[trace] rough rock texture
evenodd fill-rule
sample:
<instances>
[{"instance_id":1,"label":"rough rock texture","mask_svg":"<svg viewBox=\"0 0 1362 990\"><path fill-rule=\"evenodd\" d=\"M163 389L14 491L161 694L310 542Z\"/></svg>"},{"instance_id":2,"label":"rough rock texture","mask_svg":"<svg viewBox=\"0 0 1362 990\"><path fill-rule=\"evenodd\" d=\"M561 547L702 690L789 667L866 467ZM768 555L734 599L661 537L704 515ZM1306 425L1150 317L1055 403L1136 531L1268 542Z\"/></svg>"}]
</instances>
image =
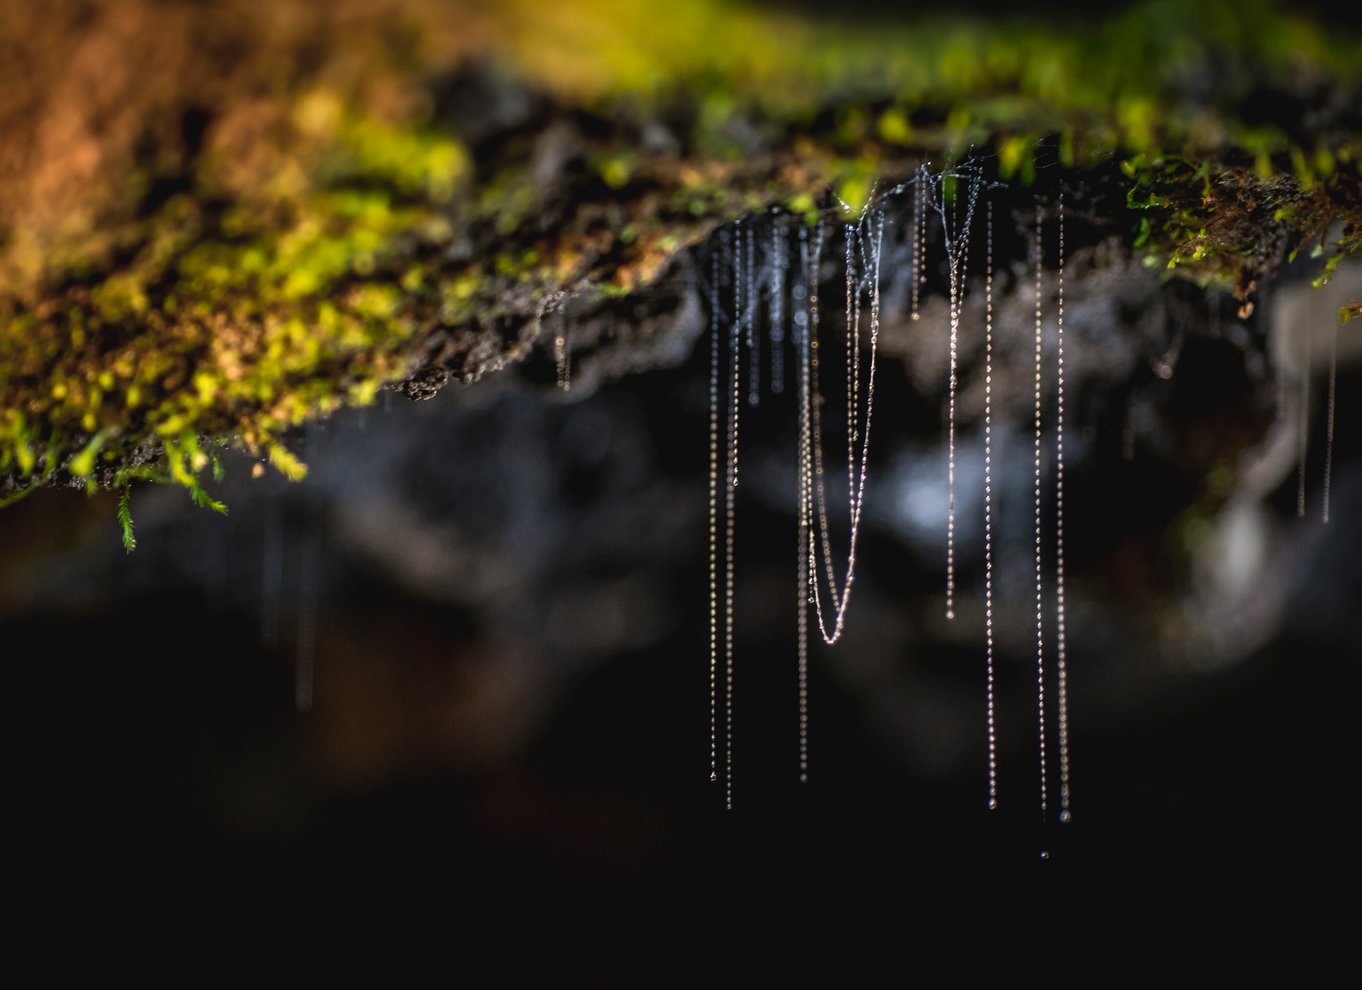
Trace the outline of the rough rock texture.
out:
<instances>
[{"instance_id":1,"label":"rough rock texture","mask_svg":"<svg viewBox=\"0 0 1362 990\"><path fill-rule=\"evenodd\" d=\"M599 0L564 5L390 0L376 4L202 5L129 0L61 0L42 9L12 4L0 24L5 49L0 170L0 472L7 499L47 483L123 488L133 479L174 480L205 502L209 468L223 445L262 453L293 477L305 470L285 444L288 429L349 404L366 405L384 384L426 398L451 378L466 382L548 350L543 319L567 314L576 351L612 353L582 367L620 372L679 355L653 343L655 315L676 309L698 326L687 282L715 227L744 215L853 216L928 158L940 169L970 153L1015 190L1018 209L1034 190L1050 203L1061 186L1100 192L1101 224L1155 263L1233 287L1244 302L1289 252L1322 241L1325 265L1357 247L1359 138L1355 50L1349 35L1264 7L1138 3L1102 22L1057 26L1041 21L892 22L857 13L836 23L801 13L687 0L658 22L637 4Z\"/></svg>"}]
</instances>

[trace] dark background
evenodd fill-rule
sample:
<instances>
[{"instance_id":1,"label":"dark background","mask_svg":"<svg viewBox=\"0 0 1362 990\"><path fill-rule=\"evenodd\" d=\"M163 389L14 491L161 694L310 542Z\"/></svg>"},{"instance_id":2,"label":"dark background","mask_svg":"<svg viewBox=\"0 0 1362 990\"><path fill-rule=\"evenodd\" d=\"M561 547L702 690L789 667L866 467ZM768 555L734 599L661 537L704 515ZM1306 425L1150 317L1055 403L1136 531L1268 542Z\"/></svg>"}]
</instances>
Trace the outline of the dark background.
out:
<instances>
[{"instance_id":1,"label":"dark background","mask_svg":"<svg viewBox=\"0 0 1362 990\"><path fill-rule=\"evenodd\" d=\"M1278 599L1262 632L1238 645L1231 629L1179 646L1179 623L1196 625L1197 568L1179 538L1190 516L1214 523L1226 510L1188 460L1207 421L1247 416L1256 435L1272 430L1275 378L1253 384L1242 369L1269 351L1266 316L1247 321L1240 344L1223 339L1235 303L1221 299L1180 330L1176 367L1166 379L1145 359L1104 371L1099 312L1085 323L1083 288L1073 281L1068 541L1074 823L1041 825L1036 770L1030 458L1023 391L999 413L999 669L1001 809L986 811L980 526L962 495L960 618L941 619L944 548L938 529L916 530L891 508L899 498L940 514L941 396L917 387L923 360L881 356L873 479L846 642L812 651L810 783L798 784L794 650L794 401L787 392L744 414L739 538L734 811L709 779L705 377L709 350L696 322L678 318L677 364L562 395L553 389L551 359L539 354L522 373L446 391L424 404L391 397L298 435L298 451L312 471L302 484L254 478L244 455L227 456L226 518L192 506L181 490L136 489L137 551L123 554L111 496L46 490L0 514L0 614L17 769L15 808L31 864L60 873L132 868L144 879L183 874L187 864L315 871L337 881L374 871L512 891L557 880L656 895L683 883L762 892L773 881L812 891L847 882L1120 876L1155 870L1355 869L1356 847L1344 816L1356 760L1356 606L1362 585L1362 433L1355 362L1340 377L1331 525L1319 522L1325 378L1315 376L1307 519L1295 519L1295 470L1255 501L1276 549L1250 576ZM313 709L295 710L296 670L316 641ZM1026 320L1025 267L1004 279L1005 304ZM961 449L977 451L977 408L962 398ZM1124 458L1127 407L1143 409L1145 431ZM1188 288L1150 283L1172 321ZM1024 364L997 374L1026 383Z\"/></svg>"}]
</instances>

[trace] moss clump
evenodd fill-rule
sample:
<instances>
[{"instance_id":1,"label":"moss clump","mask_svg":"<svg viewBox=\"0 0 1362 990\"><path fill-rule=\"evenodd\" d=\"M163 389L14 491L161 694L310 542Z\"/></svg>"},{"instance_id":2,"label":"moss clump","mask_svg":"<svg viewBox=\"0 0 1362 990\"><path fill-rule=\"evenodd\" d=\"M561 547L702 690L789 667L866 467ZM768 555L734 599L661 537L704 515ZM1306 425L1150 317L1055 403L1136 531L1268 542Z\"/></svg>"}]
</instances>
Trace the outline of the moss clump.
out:
<instances>
[{"instance_id":1,"label":"moss clump","mask_svg":"<svg viewBox=\"0 0 1362 990\"><path fill-rule=\"evenodd\" d=\"M1141 156L1123 163L1123 170L1134 180L1127 197L1131 208L1148 213L1139 220L1134 246L1147 250L1146 263L1193 276L1202 284L1214 282L1230 285L1241 299L1248 299L1261 275L1270 271L1285 256L1293 259L1302 248L1321 260L1316 286L1326 282L1343 258L1362 248L1362 185L1356 172L1340 171L1323 180L1247 166L1212 168L1207 162L1196 165L1183 159L1147 158Z\"/></svg>"},{"instance_id":2,"label":"moss clump","mask_svg":"<svg viewBox=\"0 0 1362 990\"><path fill-rule=\"evenodd\" d=\"M445 5L416 0L343 1L334 17L303 4L291 35L264 12L229 20L213 6L177 13L167 53L196 36L227 31L252 58L199 69L205 79L126 81L156 89L117 130L102 157L125 168L82 191L60 161L30 163L8 188L41 188L45 175L66 191L64 212L16 207L0 221L0 484L6 498L43 482L125 487L132 476L174 481L206 500L200 482L222 442L261 452L292 477L304 471L283 445L289 427L347 404L368 403L381 385L414 376L437 385L450 373L469 379L523 354L546 307L571 294L590 304L647 289L674 257L732 217L778 205L811 215L819 191L830 187L853 213L874 199L881 180L974 149L1003 180L1023 185L1125 166L1133 242L1156 266L1234 285L1244 296L1285 252L1319 247L1322 277L1362 238L1358 40L1260 2L1144 0L1105 22L1063 25L1021 20L829 21L719 0L676 0L665 18L631 0ZM175 137L166 119L201 124L199 138ZM128 0L155 31L159 5Z\"/></svg>"},{"instance_id":3,"label":"moss clump","mask_svg":"<svg viewBox=\"0 0 1362 990\"><path fill-rule=\"evenodd\" d=\"M407 347L418 330L392 266L413 252L399 245L438 246L449 234L436 210L467 173L466 154L446 136L406 133L359 120L340 128L333 146L317 160L316 178L304 192L223 204L186 195L173 197L156 212L124 264L101 280L69 283L11 318L0 340L0 389L6 412L0 431L0 471L26 481L35 473L114 484L131 450L151 442L160 446L159 471L140 470L196 490L198 474L208 462L197 453L202 437L230 436L250 450L278 449L285 429L342 405L370 403L379 385L405 372ZM40 465L26 452L36 447L55 455Z\"/></svg>"}]
</instances>

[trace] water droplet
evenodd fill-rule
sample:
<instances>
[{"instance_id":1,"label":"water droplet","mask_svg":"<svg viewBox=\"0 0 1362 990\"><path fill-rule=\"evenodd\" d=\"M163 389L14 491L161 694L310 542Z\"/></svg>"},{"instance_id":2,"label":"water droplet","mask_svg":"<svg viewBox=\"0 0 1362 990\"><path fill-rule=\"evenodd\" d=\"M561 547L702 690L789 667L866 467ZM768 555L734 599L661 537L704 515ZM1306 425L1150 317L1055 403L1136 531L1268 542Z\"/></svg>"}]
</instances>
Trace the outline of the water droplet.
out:
<instances>
[{"instance_id":1,"label":"water droplet","mask_svg":"<svg viewBox=\"0 0 1362 990\"><path fill-rule=\"evenodd\" d=\"M1070 781L1068 719L1068 699L1064 517L1064 473L1065 461L1064 438L1065 410L1064 289L1065 239L1063 190L1058 195L1058 256L1056 302L1056 333L1057 349L1056 393L1057 403L1055 427L1056 443L1056 671L1056 696L1060 774L1060 820L1067 822L1070 817Z\"/></svg>"},{"instance_id":2,"label":"water droplet","mask_svg":"<svg viewBox=\"0 0 1362 990\"><path fill-rule=\"evenodd\" d=\"M1337 351L1338 325L1331 322L1330 363L1329 361L1324 479L1322 521L1326 523L1330 522L1331 480L1334 448L1337 380Z\"/></svg>"},{"instance_id":3,"label":"water droplet","mask_svg":"<svg viewBox=\"0 0 1362 990\"><path fill-rule=\"evenodd\" d=\"M919 165L914 183L913 236L911 280L911 319L916 321L920 318L919 309L920 289L925 280L925 241L927 214L927 190L929 182L926 165Z\"/></svg>"},{"instance_id":4,"label":"water droplet","mask_svg":"<svg viewBox=\"0 0 1362 990\"><path fill-rule=\"evenodd\" d=\"M808 624L810 560L810 483L809 453L810 377L809 316L801 309L795 313L795 344L797 356L798 392L798 484L796 578L797 628L797 669L800 781L807 780L808 754ZM796 280L792 293L797 306L809 297L802 280L809 277L810 263L807 225L799 229L800 253L800 279Z\"/></svg>"},{"instance_id":5,"label":"water droplet","mask_svg":"<svg viewBox=\"0 0 1362 990\"><path fill-rule=\"evenodd\" d=\"M846 387L848 391L848 482L850 519L846 570L839 589L832 557L825 485L820 399L817 393L819 364L817 288L818 252L824 229L819 225L810 280L810 387L804 396L809 408L807 417L809 442L803 446L809 454L802 473L810 479L816 511L809 514L816 521L819 539L810 541L810 579L814 606L822 639L830 645L842 638L854 578L866 483L875 388L876 361L880 324L880 269L884 216L878 208L861 221L860 227L847 226L848 306L848 362ZM852 245L859 245L866 264L870 295L870 341L863 424L860 419L860 373L859 320L862 280L852 277L857 252ZM823 609L821 585L816 563L821 547L832 617L831 625ZM859 458L855 446L857 439L860 443Z\"/></svg>"},{"instance_id":6,"label":"water droplet","mask_svg":"<svg viewBox=\"0 0 1362 990\"><path fill-rule=\"evenodd\" d=\"M741 271L741 239L734 246L734 287L735 305L730 330L730 362L731 382L730 413L727 436L727 483L725 487L725 665L725 807L731 811L733 804L734 629L735 523L736 494L739 478L739 441L741 398L741 350L742 328L739 302L742 290Z\"/></svg>"},{"instance_id":7,"label":"water droplet","mask_svg":"<svg viewBox=\"0 0 1362 990\"><path fill-rule=\"evenodd\" d=\"M993 290L993 227L992 200L987 203L986 230L985 341L985 453L984 460L985 606L986 724L988 803L990 810L997 809L997 741L994 652L994 555L992 470L993 448L992 424Z\"/></svg>"},{"instance_id":8,"label":"water droplet","mask_svg":"<svg viewBox=\"0 0 1362 990\"><path fill-rule=\"evenodd\" d=\"M1046 744L1046 727L1042 555L1042 441L1043 433L1042 398L1043 296L1042 208L1037 197L1034 234L1035 276L1035 320L1034 341L1035 345L1034 384L1034 536L1035 580L1037 716L1039 751L1040 808L1043 819L1048 811L1048 774Z\"/></svg>"},{"instance_id":9,"label":"water droplet","mask_svg":"<svg viewBox=\"0 0 1362 990\"><path fill-rule=\"evenodd\" d=\"M564 392L570 391L571 379L571 347L568 335L566 314L560 310L555 321L555 333L553 343L557 377L557 387Z\"/></svg>"},{"instance_id":10,"label":"water droplet","mask_svg":"<svg viewBox=\"0 0 1362 990\"><path fill-rule=\"evenodd\" d=\"M1308 450L1311 362L1311 333L1309 327L1300 334L1302 341L1302 359L1300 367L1298 421L1298 473L1297 516L1304 519L1306 509L1306 470Z\"/></svg>"},{"instance_id":11,"label":"water droplet","mask_svg":"<svg viewBox=\"0 0 1362 990\"><path fill-rule=\"evenodd\" d=\"M779 395L784 389L784 342L785 338L784 311L786 255L786 227L783 217L778 216L773 220L769 264L770 268L769 309L771 356L771 391Z\"/></svg>"},{"instance_id":12,"label":"water droplet","mask_svg":"<svg viewBox=\"0 0 1362 990\"><path fill-rule=\"evenodd\" d=\"M720 256L716 245L711 256L710 289L710 331L711 341L710 360L709 397L709 584L710 640L709 675L710 780L717 781L718 751L718 668L719 646L718 625L719 603L719 551L718 547L719 483L719 451L720 331L719 287L720 273Z\"/></svg>"},{"instance_id":13,"label":"water droplet","mask_svg":"<svg viewBox=\"0 0 1362 990\"><path fill-rule=\"evenodd\" d=\"M760 351L760 337L757 331L757 318L758 296L755 271L755 232L750 225L746 231L744 251L745 284L744 288L742 318L745 327L749 357L749 404L755 407L760 405L761 368Z\"/></svg>"},{"instance_id":14,"label":"water droplet","mask_svg":"<svg viewBox=\"0 0 1362 990\"><path fill-rule=\"evenodd\" d=\"M938 210L941 217L949 280L949 330L947 475L948 501L946 547L946 584L945 607L947 619L954 619L955 571L956 443L956 413L958 386L958 336L968 269L970 233L980 185L977 175L971 171L963 176L967 184L967 204L962 225L957 221L954 231L948 219L944 199L944 185ZM955 211L958 216L961 198L956 195Z\"/></svg>"}]
</instances>

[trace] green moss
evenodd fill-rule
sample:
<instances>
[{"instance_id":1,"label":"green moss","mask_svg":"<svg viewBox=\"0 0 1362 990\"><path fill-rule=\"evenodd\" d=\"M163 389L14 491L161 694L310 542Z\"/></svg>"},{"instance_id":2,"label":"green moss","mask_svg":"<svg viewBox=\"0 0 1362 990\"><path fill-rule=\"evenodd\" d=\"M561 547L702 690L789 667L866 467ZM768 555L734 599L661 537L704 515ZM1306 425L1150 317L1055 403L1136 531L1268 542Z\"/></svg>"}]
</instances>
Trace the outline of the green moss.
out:
<instances>
[{"instance_id":1,"label":"green moss","mask_svg":"<svg viewBox=\"0 0 1362 990\"><path fill-rule=\"evenodd\" d=\"M403 376L428 333L481 321L534 318L545 300L569 289L605 300L645 289L675 256L733 217L778 205L811 218L828 188L855 214L872 202L884 179L975 149L1006 182L1030 185L1047 169L1086 170L1122 161L1132 210L1131 240L1151 266L1248 291L1284 248L1321 243L1320 276L1362 245L1362 135L1344 125L1307 134L1290 118L1268 123L1244 115L1252 86L1354 99L1361 90L1356 33L1324 29L1266 2L1144 0L1105 21L1063 25L1019 20L816 18L719 0L675 0L664 16L631 0L584 0L564 5L508 0L479 10L502 72L540 89L569 122L589 117L560 188L545 187L533 138L511 136L490 161L474 163L459 136L432 116L435 98L409 63L391 69L394 91L423 93L403 114L358 112L324 80L301 77L280 97L287 109L260 165L238 168L238 148L210 150L195 162L187 191L86 244L53 249L39 291L0 295L0 475L19 485L85 478L118 487L135 477L176 482L201 501L206 438L231 437L295 478L306 470L282 445L288 428L347 404L369 403L380 386ZM644 123L661 120L676 133L673 151L643 142ZM128 454L151 444L161 456L134 476L118 473ZM150 173L129 175L129 189L150 187Z\"/></svg>"},{"instance_id":2,"label":"green moss","mask_svg":"<svg viewBox=\"0 0 1362 990\"><path fill-rule=\"evenodd\" d=\"M130 486L125 484L119 495L117 513L121 531L122 542L126 553L130 553L136 548L136 541L134 533L134 527L130 507L131 491Z\"/></svg>"},{"instance_id":3,"label":"green moss","mask_svg":"<svg viewBox=\"0 0 1362 990\"><path fill-rule=\"evenodd\" d=\"M271 187L215 210L189 194L172 199L152 218L129 263L89 289L76 287L17 317L0 334L0 393L9 412L0 431L0 470L31 474L39 436L66 476L91 477L101 447L117 462L118 454L152 442L161 446L160 475L187 488L200 504L212 504L197 480L207 461L198 451L196 436L233 435L247 448L279 451L282 431L311 417L331 412L350 396L367 396L405 371L404 348L416 328L403 314L404 292L393 283L392 268L411 251L397 240L439 229L440 211L467 174L467 155L448 135L407 131L341 115L316 153L312 177L288 196ZM326 117L315 94L300 101L303 117ZM424 277L408 262L403 285L415 293ZM272 458L296 475L300 471L277 452Z\"/></svg>"},{"instance_id":4,"label":"green moss","mask_svg":"<svg viewBox=\"0 0 1362 990\"><path fill-rule=\"evenodd\" d=\"M1276 263L1286 245L1315 245L1311 255L1321 259L1317 286L1326 282L1343 258L1362 248L1362 182L1356 173L1341 171L1307 184L1288 172L1270 172L1267 178L1254 166L1221 167L1175 158L1137 156L1122 163L1123 171L1132 181L1127 198L1129 207L1144 214L1138 222L1133 246L1146 251L1146 263L1183 272L1204 284L1215 282L1233 288L1245 298L1257 278ZM1342 235L1331 243L1326 240L1335 223L1341 225Z\"/></svg>"}]
</instances>

